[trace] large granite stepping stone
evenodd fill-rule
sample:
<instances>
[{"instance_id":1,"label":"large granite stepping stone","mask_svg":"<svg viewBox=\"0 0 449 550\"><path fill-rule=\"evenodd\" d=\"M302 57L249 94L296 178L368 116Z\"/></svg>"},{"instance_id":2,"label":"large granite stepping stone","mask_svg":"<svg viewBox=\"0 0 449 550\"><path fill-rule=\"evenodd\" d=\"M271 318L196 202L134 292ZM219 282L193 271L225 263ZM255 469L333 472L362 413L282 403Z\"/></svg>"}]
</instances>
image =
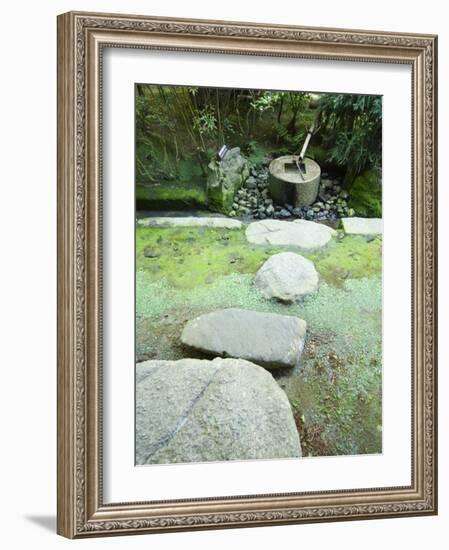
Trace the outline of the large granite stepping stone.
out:
<instances>
[{"instance_id":1,"label":"large granite stepping stone","mask_svg":"<svg viewBox=\"0 0 449 550\"><path fill-rule=\"evenodd\" d=\"M240 229L243 223L238 220L232 219L225 217L198 217L191 216L187 217L150 217L137 220L137 224L142 227L206 227L213 228Z\"/></svg>"},{"instance_id":2,"label":"large granite stepping stone","mask_svg":"<svg viewBox=\"0 0 449 550\"><path fill-rule=\"evenodd\" d=\"M383 234L383 220L380 218L371 218L351 217L349 218L342 218L342 222L345 233L349 234L368 235Z\"/></svg>"},{"instance_id":3,"label":"large granite stepping stone","mask_svg":"<svg viewBox=\"0 0 449 550\"><path fill-rule=\"evenodd\" d=\"M188 322L184 328L181 338L183 344L211 355L246 359L268 368L293 367L298 363L303 350L306 331L306 322L296 317L269 313L263 313L234 308L230 308L202 315Z\"/></svg>"},{"instance_id":4,"label":"large granite stepping stone","mask_svg":"<svg viewBox=\"0 0 449 550\"><path fill-rule=\"evenodd\" d=\"M295 220L293 222L269 219L255 222L250 224L246 230L246 236L249 242L256 244L285 245L298 247L304 249L313 249L325 246L331 239L336 232L331 228L325 225L305 220Z\"/></svg>"},{"instance_id":5,"label":"large granite stepping stone","mask_svg":"<svg viewBox=\"0 0 449 550\"><path fill-rule=\"evenodd\" d=\"M174 361L150 360L136 365L136 464L148 464L183 463L213 461L271 459L301 457L301 445L289 401L270 373L258 366L244 360L216 358L212 361L193 359Z\"/></svg>"},{"instance_id":6,"label":"large granite stepping stone","mask_svg":"<svg viewBox=\"0 0 449 550\"><path fill-rule=\"evenodd\" d=\"M291 252L283 252L272 256L264 263L255 276L255 285L266 299L273 298L283 302L290 303L298 301L303 297L308 294L316 292L318 288L319 277L312 261L309 260L298 254Z\"/></svg>"}]
</instances>

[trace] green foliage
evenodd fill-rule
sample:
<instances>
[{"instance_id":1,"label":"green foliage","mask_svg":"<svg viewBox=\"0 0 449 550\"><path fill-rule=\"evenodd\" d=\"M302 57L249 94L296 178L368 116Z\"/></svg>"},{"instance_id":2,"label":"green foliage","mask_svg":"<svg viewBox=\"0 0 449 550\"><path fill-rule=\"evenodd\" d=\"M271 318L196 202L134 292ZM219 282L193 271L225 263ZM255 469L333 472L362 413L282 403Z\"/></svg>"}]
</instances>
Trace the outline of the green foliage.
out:
<instances>
[{"instance_id":1,"label":"green foliage","mask_svg":"<svg viewBox=\"0 0 449 550\"><path fill-rule=\"evenodd\" d=\"M137 181L143 183L182 179L180 169L183 161L197 163L203 176L207 174L207 165L222 144L226 143L230 146L240 146L243 150L252 148L255 164L261 163L257 149L272 149L274 144L279 148L283 147L288 151L297 150L305 135L305 129L310 120L309 95L297 92L278 92L243 89L205 88L150 85L136 85L136 169Z\"/></svg>"},{"instance_id":2,"label":"green foliage","mask_svg":"<svg viewBox=\"0 0 449 550\"><path fill-rule=\"evenodd\" d=\"M212 107L207 105L203 109L195 113L193 124L194 128L198 130L200 134L212 134L217 128L217 119L214 111Z\"/></svg>"},{"instance_id":3,"label":"green foliage","mask_svg":"<svg viewBox=\"0 0 449 550\"><path fill-rule=\"evenodd\" d=\"M162 183L167 181L196 183L206 180L210 161L222 144L240 147L253 166L260 168L271 157L299 152L317 111L310 107L311 97L308 93L239 89L138 85L136 90L136 180L138 184ZM307 154L318 162L324 170L344 174L346 182L351 185L357 175L368 169L378 170L381 163L381 129L382 107L380 97L343 94L321 94L318 101L319 123L310 144ZM380 188L366 189L357 184L351 192L358 215L370 215L380 209Z\"/></svg>"},{"instance_id":4,"label":"green foliage","mask_svg":"<svg viewBox=\"0 0 449 550\"><path fill-rule=\"evenodd\" d=\"M351 192L349 206L354 209L356 216L367 217L382 217L382 187L380 179L380 173L376 170L369 170L359 175L354 181L351 187Z\"/></svg>"},{"instance_id":5,"label":"green foliage","mask_svg":"<svg viewBox=\"0 0 449 550\"><path fill-rule=\"evenodd\" d=\"M380 96L343 94L322 94L320 101L320 133L322 137L324 147L328 149L328 160L342 166L346 166L346 180L351 183L354 177L367 168L379 168L381 164L382 142L382 101Z\"/></svg>"},{"instance_id":6,"label":"green foliage","mask_svg":"<svg viewBox=\"0 0 449 550\"><path fill-rule=\"evenodd\" d=\"M265 147L258 142L254 140L250 140L242 151L248 159L251 165L260 168L266 161L267 155L267 151Z\"/></svg>"},{"instance_id":7,"label":"green foliage","mask_svg":"<svg viewBox=\"0 0 449 550\"><path fill-rule=\"evenodd\" d=\"M267 111L273 111L275 106L279 103L281 97L281 93L275 92L265 91L260 94L250 101L250 105L253 109L259 113L263 113Z\"/></svg>"}]
</instances>

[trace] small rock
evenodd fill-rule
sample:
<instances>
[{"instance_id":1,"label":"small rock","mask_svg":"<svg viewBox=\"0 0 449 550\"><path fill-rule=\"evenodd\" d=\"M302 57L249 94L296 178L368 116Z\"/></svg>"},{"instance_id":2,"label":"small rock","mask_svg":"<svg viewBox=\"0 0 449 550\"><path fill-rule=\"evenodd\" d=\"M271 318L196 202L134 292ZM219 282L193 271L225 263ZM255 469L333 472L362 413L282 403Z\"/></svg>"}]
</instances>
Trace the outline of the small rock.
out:
<instances>
[{"instance_id":1,"label":"small rock","mask_svg":"<svg viewBox=\"0 0 449 550\"><path fill-rule=\"evenodd\" d=\"M286 218L290 217L290 213L287 209L283 208L285 209L281 209L280 213L280 217L282 218Z\"/></svg>"},{"instance_id":2,"label":"small rock","mask_svg":"<svg viewBox=\"0 0 449 550\"><path fill-rule=\"evenodd\" d=\"M273 255L264 263L255 276L255 285L266 299L273 298L286 303L292 303L298 301L305 295L316 292L318 288L318 274L312 262L300 255L292 252L284 252Z\"/></svg>"},{"instance_id":3,"label":"small rock","mask_svg":"<svg viewBox=\"0 0 449 550\"><path fill-rule=\"evenodd\" d=\"M241 255L238 253L231 253L229 256L230 262L232 259L233 263L235 261L239 261L243 259Z\"/></svg>"},{"instance_id":4,"label":"small rock","mask_svg":"<svg viewBox=\"0 0 449 550\"><path fill-rule=\"evenodd\" d=\"M144 251L144 257L149 258L156 258L160 257L160 253L157 251L151 248L145 248Z\"/></svg>"}]
</instances>

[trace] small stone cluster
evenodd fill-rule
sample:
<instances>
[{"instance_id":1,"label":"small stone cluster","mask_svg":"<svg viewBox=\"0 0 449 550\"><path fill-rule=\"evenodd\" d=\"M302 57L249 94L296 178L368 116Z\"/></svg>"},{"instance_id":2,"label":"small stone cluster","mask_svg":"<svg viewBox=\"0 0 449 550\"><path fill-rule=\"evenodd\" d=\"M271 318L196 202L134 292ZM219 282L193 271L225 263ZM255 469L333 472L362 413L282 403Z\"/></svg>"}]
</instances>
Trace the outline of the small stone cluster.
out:
<instances>
[{"instance_id":1,"label":"small stone cluster","mask_svg":"<svg viewBox=\"0 0 449 550\"><path fill-rule=\"evenodd\" d=\"M348 206L349 193L342 189L340 179L331 179L327 173L323 173L322 176L319 195L317 201L308 207L298 208L290 204L280 205L275 204L269 193L268 187L269 169L265 166L258 170L253 168L243 187L237 191L229 215L233 217L242 217L248 219L264 219L268 218L281 219L287 219L294 218L318 221L323 220L334 220L344 217L352 217L355 213L353 209Z\"/></svg>"},{"instance_id":2,"label":"small stone cluster","mask_svg":"<svg viewBox=\"0 0 449 550\"><path fill-rule=\"evenodd\" d=\"M268 179L269 175L268 168L265 167L258 171L254 168L251 169L251 174L247 179L243 187L236 192L235 198L229 213L230 217L239 216L250 218L264 219L268 217L274 217L276 207L269 195L268 188Z\"/></svg>"}]
</instances>

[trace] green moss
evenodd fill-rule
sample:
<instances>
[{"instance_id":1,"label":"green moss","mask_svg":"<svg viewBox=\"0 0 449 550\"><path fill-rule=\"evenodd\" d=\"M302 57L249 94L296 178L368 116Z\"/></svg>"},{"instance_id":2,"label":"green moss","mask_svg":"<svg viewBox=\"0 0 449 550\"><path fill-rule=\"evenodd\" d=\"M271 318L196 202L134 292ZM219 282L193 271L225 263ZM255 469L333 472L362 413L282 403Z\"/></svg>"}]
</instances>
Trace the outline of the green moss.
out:
<instances>
[{"instance_id":1,"label":"green moss","mask_svg":"<svg viewBox=\"0 0 449 550\"><path fill-rule=\"evenodd\" d=\"M355 235L346 235L342 240L332 241L327 248L307 255L313 262L322 279L335 286L341 286L346 279L370 277L381 272L382 264L382 241L379 236L367 242L366 237Z\"/></svg>"},{"instance_id":2,"label":"green moss","mask_svg":"<svg viewBox=\"0 0 449 550\"><path fill-rule=\"evenodd\" d=\"M368 242L363 236L345 236L341 241L333 241L326 247L314 252L302 252L293 247L253 245L247 242L243 229L235 230L200 228L146 228L138 227L136 231L136 253L137 269L150 273L154 281L164 280L176 288L195 288L199 285L210 284L219 278L233 273L254 274L270 255L287 250L298 252L312 260L323 281L331 285L341 287L346 279L368 277L381 271L382 240L378 237ZM152 249L154 257L145 257L144 249Z\"/></svg>"},{"instance_id":3,"label":"green moss","mask_svg":"<svg viewBox=\"0 0 449 550\"><path fill-rule=\"evenodd\" d=\"M177 359L196 354L181 347L180 336L186 322L200 314L228 307L297 316L307 321L307 341L301 364L297 374L274 374L289 398L300 433L304 455L316 456L381 452L382 321L381 238L367 240L359 236L347 236L318 251L304 254L313 260L320 274L319 293L309 296L300 303L288 305L264 299L254 286L254 273L270 255L289 248L251 245L247 242L243 230L231 230L200 228L139 228L136 237L137 248L136 299L136 330L138 359Z\"/></svg>"},{"instance_id":4,"label":"green moss","mask_svg":"<svg viewBox=\"0 0 449 550\"><path fill-rule=\"evenodd\" d=\"M177 176L179 181L188 183L192 181L196 181L200 179L204 176L202 168L197 159L193 158L185 158L178 161L177 164Z\"/></svg>"},{"instance_id":5,"label":"green moss","mask_svg":"<svg viewBox=\"0 0 449 550\"><path fill-rule=\"evenodd\" d=\"M369 170L356 177L350 188L350 194L349 207L354 209L356 216L367 217L382 217L382 188L380 178L376 170Z\"/></svg>"},{"instance_id":6,"label":"green moss","mask_svg":"<svg viewBox=\"0 0 449 550\"><path fill-rule=\"evenodd\" d=\"M235 189L240 187L237 181L236 187L226 188L222 186L210 187L208 193L209 208L213 211L228 214L232 208L232 205L234 201Z\"/></svg>"},{"instance_id":7,"label":"green moss","mask_svg":"<svg viewBox=\"0 0 449 550\"><path fill-rule=\"evenodd\" d=\"M207 200L205 186L201 184L178 182L176 183L170 182L159 184L151 184L147 185L139 184L136 185L136 200L139 207L155 208L164 207L167 209L181 207L189 207L206 206Z\"/></svg>"},{"instance_id":8,"label":"green moss","mask_svg":"<svg viewBox=\"0 0 449 550\"><path fill-rule=\"evenodd\" d=\"M200 228L144 228L138 227L136 231L136 254L137 268L150 274L153 281L163 280L175 288L196 288L200 285L209 285L219 278L234 273L255 273L270 254L279 251L281 247L259 247L248 243L242 230L235 230ZM157 256L153 258L145 257L145 249L152 249Z\"/></svg>"}]
</instances>

